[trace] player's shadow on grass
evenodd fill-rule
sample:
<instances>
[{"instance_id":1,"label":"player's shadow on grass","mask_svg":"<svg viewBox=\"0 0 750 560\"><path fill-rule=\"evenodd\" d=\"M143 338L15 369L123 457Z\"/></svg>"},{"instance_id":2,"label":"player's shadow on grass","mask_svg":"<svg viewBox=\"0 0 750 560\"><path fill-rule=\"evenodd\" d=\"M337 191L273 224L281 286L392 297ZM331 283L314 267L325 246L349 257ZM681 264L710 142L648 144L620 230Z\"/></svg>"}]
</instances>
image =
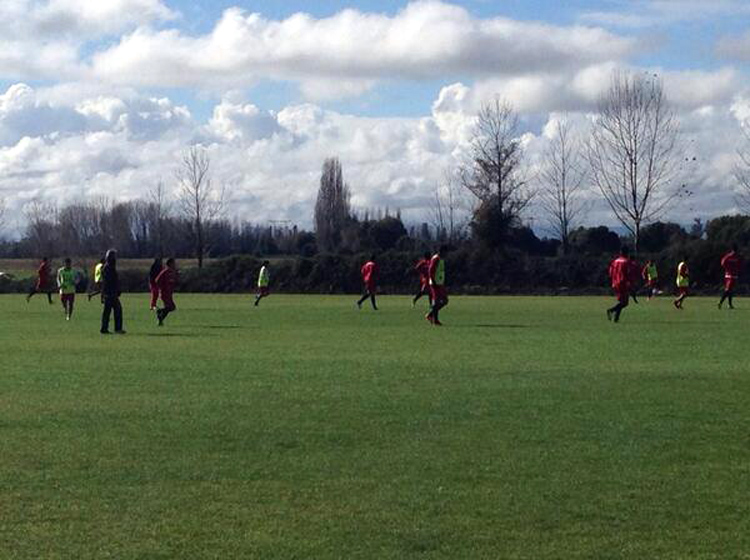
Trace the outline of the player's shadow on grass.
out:
<instances>
[{"instance_id":1,"label":"player's shadow on grass","mask_svg":"<svg viewBox=\"0 0 750 560\"><path fill-rule=\"evenodd\" d=\"M194 338L207 336L205 334L193 333L184 333L162 332L157 332L155 333L141 333L140 336L152 337L156 337L187 338Z\"/></svg>"},{"instance_id":2,"label":"player's shadow on grass","mask_svg":"<svg viewBox=\"0 0 750 560\"><path fill-rule=\"evenodd\" d=\"M513 324L508 324L492 323L494 324L486 323L482 323L484 324L462 325L463 326L473 328L486 328L509 329L518 329L531 328L531 325Z\"/></svg>"}]
</instances>

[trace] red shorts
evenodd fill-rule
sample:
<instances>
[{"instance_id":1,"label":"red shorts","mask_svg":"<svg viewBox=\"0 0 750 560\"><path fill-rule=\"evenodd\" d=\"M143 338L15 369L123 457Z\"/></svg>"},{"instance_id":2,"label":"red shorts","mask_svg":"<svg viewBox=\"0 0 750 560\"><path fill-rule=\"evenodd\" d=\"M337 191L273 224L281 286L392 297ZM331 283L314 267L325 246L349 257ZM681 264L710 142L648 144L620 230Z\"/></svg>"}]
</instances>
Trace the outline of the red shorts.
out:
<instances>
[{"instance_id":1,"label":"red shorts","mask_svg":"<svg viewBox=\"0 0 750 560\"><path fill-rule=\"evenodd\" d=\"M70 293L72 294L61 294L61 301L63 304L67 304L68 302L72 304L75 300L75 293Z\"/></svg>"},{"instance_id":2,"label":"red shorts","mask_svg":"<svg viewBox=\"0 0 750 560\"><path fill-rule=\"evenodd\" d=\"M429 283L429 281L425 279L421 279L420 282L420 292L429 292L430 288Z\"/></svg>"},{"instance_id":3,"label":"red shorts","mask_svg":"<svg viewBox=\"0 0 750 560\"><path fill-rule=\"evenodd\" d=\"M652 279L647 281L647 287L652 288L656 288L658 284L658 279Z\"/></svg>"},{"instance_id":4,"label":"red shorts","mask_svg":"<svg viewBox=\"0 0 750 560\"><path fill-rule=\"evenodd\" d=\"M371 282L365 282L365 288L367 292L371 294L375 294L376 292L376 285L374 281L369 281Z\"/></svg>"},{"instance_id":5,"label":"red shorts","mask_svg":"<svg viewBox=\"0 0 750 560\"><path fill-rule=\"evenodd\" d=\"M162 292L161 297L165 309L169 311L173 311L177 308L174 302L172 294L168 293L166 294Z\"/></svg>"},{"instance_id":6,"label":"red shorts","mask_svg":"<svg viewBox=\"0 0 750 560\"><path fill-rule=\"evenodd\" d=\"M258 287L257 292L259 295L264 296L268 296L270 292L269 287L265 286L266 287Z\"/></svg>"},{"instance_id":7,"label":"red shorts","mask_svg":"<svg viewBox=\"0 0 750 560\"><path fill-rule=\"evenodd\" d=\"M737 278L735 277L725 277L724 284L724 290L728 292L732 292L734 288L736 283Z\"/></svg>"},{"instance_id":8,"label":"red shorts","mask_svg":"<svg viewBox=\"0 0 750 560\"><path fill-rule=\"evenodd\" d=\"M431 294L433 301L448 301L447 288L443 285L431 285L430 288Z\"/></svg>"},{"instance_id":9,"label":"red shorts","mask_svg":"<svg viewBox=\"0 0 750 560\"><path fill-rule=\"evenodd\" d=\"M685 295L685 296L689 294L689 287L678 287L677 290L679 295Z\"/></svg>"}]
</instances>

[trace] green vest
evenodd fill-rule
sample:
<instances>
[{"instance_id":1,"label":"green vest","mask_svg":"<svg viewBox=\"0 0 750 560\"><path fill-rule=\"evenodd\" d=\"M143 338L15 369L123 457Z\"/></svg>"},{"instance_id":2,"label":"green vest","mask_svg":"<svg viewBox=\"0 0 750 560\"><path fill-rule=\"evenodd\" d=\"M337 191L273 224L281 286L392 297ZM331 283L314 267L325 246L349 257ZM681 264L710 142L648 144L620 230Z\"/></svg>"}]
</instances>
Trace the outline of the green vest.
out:
<instances>
[{"instance_id":1,"label":"green vest","mask_svg":"<svg viewBox=\"0 0 750 560\"><path fill-rule=\"evenodd\" d=\"M258 287L268 287L270 281L269 272L265 266L261 268L258 279Z\"/></svg>"},{"instance_id":2,"label":"green vest","mask_svg":"<svg viewBox=\"0 0 750 560\"><path fill-rule=\"evenodd\" d=\"M102 263L98 263L95 267L94 272L94 279L95 283L100 283L102 279L102 271L103 265Z\"/></svg>"},{"instance_id":3,"label":"green vest","mask_svg":"<svg viewBox=\"0 0 750 560\"><path fill-rule=\"evenodd\" d=\"M438 262L435 272L435 277L434 281L435 285L441 286L445 284L445 261L441 258Z\"/></svg>"},{"instance_id":4,"label":"green vest","mask_svg":"<svg viewBox=\"0 0 750 560\"><path fill-rule=\"evenodd\" d=\"M689 278L680 274L680 272L683 268L687 268L685 262L681 262L678 266L677 271L676 283L679 288L684 288L689 286Z\"/></svg>"},{"instance_id":5,"label":"green vest","mask_svg":"<svg viewBox=\"0 0 750 560\"><path fill-rule=\"evenodd\" d=\"M658 279L658 273L657 268L655 264L652 264L647 266L647 268L646 272L648 280L654 280Z\"/></svg>"},{"instance_id":6,"label":"green vest","mask_svg":"<svg viewBox=\"0 0 750 560\"><path fill-rule=\"evenodd\" d=\"M75 272L72 268L70 269L61 268L58 272L58 279L57 279L61 294L72 294L76 292L75 284L75 280L76 276Z\"/></svg>"}]
</instances>

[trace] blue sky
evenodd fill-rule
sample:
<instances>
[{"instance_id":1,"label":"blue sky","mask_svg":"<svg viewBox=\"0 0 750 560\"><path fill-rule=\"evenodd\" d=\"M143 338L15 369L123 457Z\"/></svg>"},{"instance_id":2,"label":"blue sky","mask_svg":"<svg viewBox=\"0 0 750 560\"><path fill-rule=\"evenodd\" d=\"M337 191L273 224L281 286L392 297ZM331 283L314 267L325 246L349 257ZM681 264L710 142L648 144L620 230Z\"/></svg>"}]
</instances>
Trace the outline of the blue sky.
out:
<instances>
[{"instance_id":1,"label":"blue sky","mask_svg":"<svg viewBox=\"0 0 750 560\"><path fill-rule=\"evenodd\" d=\"M216 180L230 187L234 215L252 220L285 219L308 225L321 162L330 155L340 156L357 207L400 208L406 220L426 220L436 192L462 159L477 109L486 101L498 95L513 105L522 118L527 166L534 172L562 115L576 123L582 135L614 71L659 72L688 142L702 158L686 180L698 194L668 217L682 222L736 210L734 169L745 126L750 126L750 1L744 0L398 0L334 0L320 3L291 0L117 0L3 0L0 6L0 194L16 217L31 200L65 201L98 196L126 200L142 196L148 186L172 176L181 151L194 142L204 144L215 158ZM595 204L591 223L612 223L606 208Z\"/></svg>"}]
</instances>

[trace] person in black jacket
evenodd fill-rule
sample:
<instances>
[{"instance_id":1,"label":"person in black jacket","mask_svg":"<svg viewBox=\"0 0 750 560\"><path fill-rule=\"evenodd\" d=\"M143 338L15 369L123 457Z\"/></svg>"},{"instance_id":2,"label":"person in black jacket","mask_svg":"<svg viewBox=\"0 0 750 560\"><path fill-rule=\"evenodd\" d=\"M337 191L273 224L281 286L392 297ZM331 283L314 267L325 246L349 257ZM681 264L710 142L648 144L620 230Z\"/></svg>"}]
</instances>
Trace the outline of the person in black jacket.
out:
<instances>
[{"instance_id":1,"label":"person in black jacket","mask_svg":"<svg viewBox=\"0 0 750 560\"><path fill-rule=\"evenodd\" d=\"M106 253L104 266L102 270L102 282L101 289L103 306L104 304L101 322L101 334L110 334L109 327L110 315L114 310L115 333L120 334L125 334L123 327L122 309L120 301L121 289L118 275L116 267L116 250L110 250Z\"/></svg>"}]
</instances>

